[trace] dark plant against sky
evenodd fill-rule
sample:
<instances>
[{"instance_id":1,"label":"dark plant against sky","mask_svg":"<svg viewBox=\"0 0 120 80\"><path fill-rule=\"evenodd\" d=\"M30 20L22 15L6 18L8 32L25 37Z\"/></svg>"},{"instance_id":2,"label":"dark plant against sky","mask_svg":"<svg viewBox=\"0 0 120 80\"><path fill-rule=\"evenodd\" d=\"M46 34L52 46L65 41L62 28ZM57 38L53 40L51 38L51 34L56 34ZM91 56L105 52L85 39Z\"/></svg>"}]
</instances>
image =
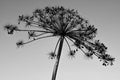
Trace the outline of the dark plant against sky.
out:
<instances>
[{"instance_id":1,"label":"dark plant against sky","mask_svg":"<svg viewBox=\"0 0 120 80\"><path fill-rule=\"evenodd\" d=\"M40 39L51 37L55 37L59 38L55 47L55 50L49 54L51 59L56 59L56 61L53 72L52 79L53 80L55 80L57 72L60 59L62 49L64 41L66 42L69 48L70 52L69 51L69 56L75 57L75 55L79 49L80 50L89 58L92 58L94 54L100 61L104 62L103 63L103 66L112 65L113 65L113 61L116 59L107 54L106 53L107 47L102 43L98 40L93 39L96 37L97 29L92 25L87 20L80 16L77 10L71 9L67 9L62 6L61 7L57 6L53 7L46 7L43 9L37 9L31 14L33 15L23 15L19 16L18 23L17 27L16 25L9 24L4 26L5 29L7 30L8 34L14 34L15 31L20 32L27 32L29 40L25 42L21 40L16 43L17 46L19 47L23 45L27 44ZM71 41L76 48L75 50L72 50L70 46L69 41ZM24 27L25 28L18 26L20 25L24 26L22 25L25 24ZM57 49L58 46L58 51L56 51Z\"/></svg>"}]
</instances>

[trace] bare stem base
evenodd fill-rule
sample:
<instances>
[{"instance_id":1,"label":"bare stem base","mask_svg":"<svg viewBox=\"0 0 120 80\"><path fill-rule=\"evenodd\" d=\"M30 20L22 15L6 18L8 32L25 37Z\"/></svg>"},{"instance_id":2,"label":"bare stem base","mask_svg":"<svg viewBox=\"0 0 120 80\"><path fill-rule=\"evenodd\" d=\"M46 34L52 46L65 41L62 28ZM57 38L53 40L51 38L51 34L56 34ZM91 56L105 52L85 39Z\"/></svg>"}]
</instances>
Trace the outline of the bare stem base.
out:
<instances>
[{"instance_id":1,"label":"bare stem base","mask_svg":"<svg viewBox=\"0 0 120 80\"><path fill-rule=\"evenodd\" d=\"M56 77L59 64L61 54L63 45L64 40L64 36L63 38L62 36L60 42L58 52L56 59L56 61L54 67L52 76L52 80L56 80Z\"/></svg>"}]
</instances>

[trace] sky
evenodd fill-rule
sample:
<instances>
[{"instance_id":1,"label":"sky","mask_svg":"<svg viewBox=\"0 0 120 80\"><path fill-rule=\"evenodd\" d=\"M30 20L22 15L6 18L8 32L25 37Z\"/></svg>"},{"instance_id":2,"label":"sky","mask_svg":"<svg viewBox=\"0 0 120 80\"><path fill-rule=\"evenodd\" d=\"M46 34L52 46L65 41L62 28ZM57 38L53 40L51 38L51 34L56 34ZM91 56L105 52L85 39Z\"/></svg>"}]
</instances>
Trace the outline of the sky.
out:
<instances>
[{"instance_id":1,"label":"sky","mask_svg":"<svg viewBox=\"0 0 120 80\"><path fill-rule=\"evenodd\" d=\"M108 48L108 49L107 53L111 55L116 58L116 59L113 66L109 66L105 67L101 65L103 64L95 57L91 60L90 59L86 59L82 53L83 52L79 52L74 59L70 59L67 55L67 54L69 50L66 44L66 42L64 45L61 58L59 67L56 80L119 80L120 78L120 50L119 44L120 38L119 36L120 32L120 0L0 0L0 80L51 80L52 73L55 60L50 60L48 57L48 53L54 50L54 46L55 46L57 39L58 38L49 38L40 40L26 45L21 48L17 48L15 44L19 40L23 39L27 39L27 35L24 33L19 33L17 32L13 35L8 35L6 31L4 31L3 26L6 24L12 23L13 24L17 24L17 20L19 15L26 14L30 14L37 8L43 8L46 6L63 6L66 8L74 9L78 10L79 14L85 18L86 19L88 19L91 24L95 25L96 28L98 28L98 32L97 37L96 39L100 39L101 42L105 43L105 44Z\"/></svg>"}]
</instances>

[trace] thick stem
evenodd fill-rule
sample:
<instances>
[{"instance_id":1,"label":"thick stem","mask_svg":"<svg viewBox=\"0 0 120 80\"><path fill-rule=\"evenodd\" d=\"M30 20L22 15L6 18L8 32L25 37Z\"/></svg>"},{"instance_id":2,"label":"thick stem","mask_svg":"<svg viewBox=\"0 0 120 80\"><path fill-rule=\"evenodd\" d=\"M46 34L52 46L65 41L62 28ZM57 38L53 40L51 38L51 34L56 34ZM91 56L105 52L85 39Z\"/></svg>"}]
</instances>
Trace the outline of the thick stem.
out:
<instances>
[{"instance_id":1,"label":"thick stem","mask_svg":"<svg viewBox=\"0 0 120 80\"><path fill-rule=\"evenodd\" d=\"M56 80L56 77L59 64L61 53L63 45L64 40L64 36L63 38L62 36L60 42L58 52L56 59L56 62L55 63L53 72L52 76L52 80Z\"/></svg>"}]
</instances>

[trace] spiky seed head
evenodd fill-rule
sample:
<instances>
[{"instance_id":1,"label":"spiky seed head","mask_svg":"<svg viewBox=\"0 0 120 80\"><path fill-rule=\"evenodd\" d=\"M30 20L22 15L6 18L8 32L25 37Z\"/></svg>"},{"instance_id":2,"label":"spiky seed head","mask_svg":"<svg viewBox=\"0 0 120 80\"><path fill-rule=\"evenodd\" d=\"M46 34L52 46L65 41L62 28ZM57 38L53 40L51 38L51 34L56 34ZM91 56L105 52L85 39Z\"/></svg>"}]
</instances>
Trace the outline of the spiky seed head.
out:
<instances>
[{"instance_id":1,"label":"spiky seed head","mask_svg":"<svg viewBox=\"0 0 120 80\"><path fill-rule=\"evenodd\" d=\"M21 40L16 43L17 47L19 47L23 45L25 43Z\"/></svg>"},{"instance_id":2,"label":"spiky seed head","mask_svg":"<svg viewBox=\"0 0 120 80\"><path fill-rule=\"evenodd\" d=\"M99 40L92 40L96 37L97 29L93 26L95 25L90 25L88 22L88 20L86 20L82 17L80 16L76 10L72 9L66 9L63 7L55 6L57 7L46 7L43 9L37 9L33 12L32 16L24 16L26 15L19 16L18 23L19 25L21 21L24 22L25 22L26 26L30 26L33 27L37 25L37 27L46 32L48 32L54 35L55 36L63 36L69 38L69 40L71 40L77 48L81 49L85 54L86 52L87 51L89 51L94 52L94 53L98 58L99 59L105 62L103 65L105 65L106 62L112 62L110 63L111 65L114 60L115 59L105 54L107 48L102 42L101 44ZM12 25L7 25L4 27L8 32L8 34L13 34L14 31L19 31L21 30L17 30L17 27ZM18 46L18 47L27 43L23 43L23 41L20 41L15 44ZM55 56L56 56L54 52L52 52L49 54L51 59L55 58ZM75 56L75 54L76 50L74 51L70 51L69 55L71 56ZM91 57L91 54L86 54L87 57ZM33 36L32 32L31 34L30 32L29 37ZM85 51L83 50L87 50Z\"/></svg>"},{"instance_id":3,"label":"spiky seed head","mask_svg":"<svg viewBox=\"0 0 120 80\"><path fill-rule=\"evenodd\" d=\"M93 53L88 53L90 52L86 53L85 52L85 57L92 59L93 59Z\"/></svg>"},{"instance_id":4,"label":"spiky seed head","mask_svg":"<svg viewBox=\"0 0 120 80\"><path fill-rule=\"evenodd\" d=\"M8 24L4 26L4 29L7 30L8 34L13 34L14 31L18 29L19 28L15 25Z\"/></svg>"},{"instance_id":5,"label":"spiky seed head","mask_svg":"<svg viewBox=\"0 0 120 80\"><path fill-rule=\"evenodd\" d=\"M50 60L51 59L55 59L56 55L54 52L50 52L49 55Z\"/></svg>"},{"instance_id":6,"label":"spiky seed head","mask_svg":"<svg viewBox=\"0 0 120 80\"><path fill-rule=\"evenodd\" d=\"M68 54L69 57L74 58L75 56L76 50L71 50Z\"/></svg>"}]
</instances>

